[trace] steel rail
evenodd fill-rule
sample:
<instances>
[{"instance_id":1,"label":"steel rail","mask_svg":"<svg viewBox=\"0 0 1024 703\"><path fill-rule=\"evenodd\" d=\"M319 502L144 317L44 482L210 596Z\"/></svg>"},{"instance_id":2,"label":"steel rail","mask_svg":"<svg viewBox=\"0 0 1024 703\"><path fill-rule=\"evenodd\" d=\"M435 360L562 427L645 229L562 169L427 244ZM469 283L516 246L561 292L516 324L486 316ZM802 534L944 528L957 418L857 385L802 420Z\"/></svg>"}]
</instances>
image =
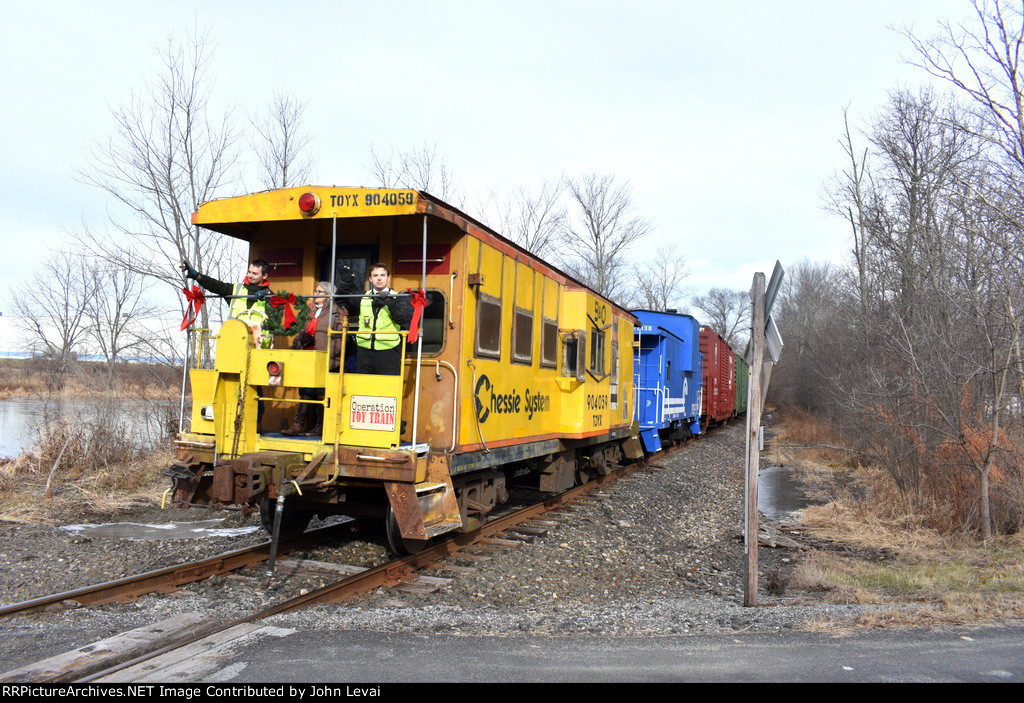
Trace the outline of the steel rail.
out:
<instances>
[{"instance_id":1,"label":"steel rail","mask_svg":"<svg viewBox=\"0 0 1024 703\"><path fill-rule=\"evenodd\" d=\"M336 603L377 588L397 585L414 574L485 539L510 530L529 520L566 505L600 487L648 467L647 462L642 460L620 468L604 476L596 477L584 484L497 518L492 519L471 531L454 535L426 547L421 551L369 569L302 595L284 601L253 616L252 621L319 603Z\"/></svg>"},{"instance_id":2,"label":"steel rail","mask_svg":"<svg viewBox=\"0 0 1024 703\"><path fill-rule=\"evenodd\" d=\"M183 585L258 564L268 558L271 544L269 540L260 544L228 552L208 558L151 571L0 607L0 617L13 614L33 612L69 600L75 601L83 605L100 605L118 601L130 600L157 591L169 592L177 590ZM282 545L282 549L290 551L316 544L344 524L325 527L307 532L302 538Z\"/></svg>"},{"instance_id":3,"label":"steel rail","mask_svg":"<svg viewBox=\"0 0 1024 703\"><path fill-rule=\"evenodd\" d=\"M445 558L451 556L481 540L511 529L521 523L562 506L600 486L646 467L645 460L619 468L607 475L594 478L587 483L485 523L472 531L451 536L418 552L380 565L276 605L243 621L248 621L295 610L308 604L338 602L382 586L393 586ZM70 600L85 605L98 605L129 600L158 591L172 592L187 584L259 564L269 558L272 543L268 540L260 544L207 558L33 599L0 607L0 617L16 614L33 612ZM347 524L343 523L309 531L298 539L279 545L285 553L315 544Z\"/></svg>"},{"instance_id":4,"label":"steel rail","mask_svg":"<svg viewBox=\"0 0 1024 703\"><path fill-rule=\"evenodd\" d=\"M519 525L567 505L601 487L651 466L645 459L619 468L561 493L489 521L469 532L448 537L414 554L394 560L330 584L306 594L294 597L247 616L205 623L185 635L177 635L150 651L100 670L92 670L77 679L72 671L65 671L51 681L84 683L92 682L238 626L317 604L337 603L380 587L395 586L413 577L415 573L495 535L513 530ZM270 541L248 548L226 553L212 558L32 600L0 609L0 615L37 610L64 600L75 600L84 604L101 604L162 590L173 590L186 583L258 563L268 558ZM307 532L304 536L287 544L289 550L304 547L322 539L345 523Z\"/></svg>"},{"instance_id":5,"label":"steel rail","mask_svg":"<svg viewBox=\"0 0 1024 703\"><path fill-rule=\"evenodd\" d=\"M288 599L253 614L203 626L184 638L175 638L164 646L73 681L80 683L92 682L240 625L252 623L273 616L317 604L337 603L380 587L398 585L416 572L498 533L506 532L529 520L566 505L600 487L648 467L647 460L640 460L544 500L489 521L472 531L447 538L416 553L366 570L305 594Z\"/></svg>"}]
</instances>

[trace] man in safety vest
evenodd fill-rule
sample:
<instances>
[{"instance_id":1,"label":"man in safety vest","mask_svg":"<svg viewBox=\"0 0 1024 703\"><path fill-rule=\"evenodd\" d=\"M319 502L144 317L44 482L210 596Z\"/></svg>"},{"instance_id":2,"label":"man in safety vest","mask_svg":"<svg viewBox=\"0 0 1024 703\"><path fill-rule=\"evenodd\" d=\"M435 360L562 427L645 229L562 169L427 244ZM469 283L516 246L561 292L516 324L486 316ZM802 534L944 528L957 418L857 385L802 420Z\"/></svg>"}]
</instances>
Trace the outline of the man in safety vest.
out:
<instances>
[{"instance_id":1,"label":"man in safety vest","mask_svg":"<svg viewBox=\"0 0 1024 703\"><path fill-rule=\"evenodd\" d=\"M198 272L185 262L182 267L188 278L192 278L202 287L215 295L230 297L228 301L230 305L229 317L241 320L252 330L255 342L259 347L263 338L262 327L267 318L266 303L271 294L268 279L270 267L267 261L257 258L250 263L247 276L241 283L231 284L214 279Z\"/></svg>"},{"instance_id":2,"label":"man in safety vest","mask_svg":"<svg viewBox=\"0 0 1024 703\"><path fill-rule=\"evenodd\" d=\"M232 285L199 273L185 261L181 267L188 278L194 279L196 283L215 295L227 297L230 305L229 317L239 319L247 325L252 333L255 345L260 348L265 342L268 346L271 340L268 334L265 338L261 327L267 318L266 303L271 294L268 279L270 264L260 257L250 263L246 278L240 283ZM257 428L261 427L265 408L263 402L257 402ZM257 394L262 396L264 391L263 387L257 387Z\"/></svg>"},{"instance_id":3,"label":"man in safety vest","mask_svg":"<svg viewBox=\"0 0 1024 703\"><path fill-rule=\"evenodd\" d=\"M401 349L402 337L399 332L408 329L413 316L413 307L408 297L396 295L389 287L391 278L389 269L384 263L377 263L369 268L370 288L362 298L351 298L344 302L350 313L358 317L358 333L374 332L378 334L356 334L357 356L356 373L396 375L401 374ZM351 270L346 267L340 277L339 289L342 294L355 295L363 291L355 281Z\"/></svg>"}]
</instances>

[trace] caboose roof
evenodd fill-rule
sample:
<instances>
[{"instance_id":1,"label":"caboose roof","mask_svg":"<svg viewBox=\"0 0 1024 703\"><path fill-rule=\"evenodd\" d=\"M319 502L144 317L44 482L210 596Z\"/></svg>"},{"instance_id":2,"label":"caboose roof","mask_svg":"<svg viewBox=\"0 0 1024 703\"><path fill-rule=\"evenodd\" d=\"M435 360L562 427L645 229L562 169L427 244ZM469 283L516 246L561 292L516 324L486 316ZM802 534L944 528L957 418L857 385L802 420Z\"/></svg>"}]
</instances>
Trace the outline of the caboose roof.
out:
<instances>
[{"instance_id":1,"label":"caboose roof","mask_svg":"<svg viewBox=\"0 0 1024 703\"><path fill-rule=\"evenodd\" d=\"M520 261L527 262L566 285L586 290L610 304L635 321L635 317L616 303L598 293L551 264L542 260L524 248L456 208L424 191L395 189L306 185L298 187L278 189L214 200L203 203L192 216L192 224L245 241L251 241L253 234L261 224L291 221L321 220L427 215L450 222L463 232L489 243ZM307 214L300 209L299 200L305 193L313 193L318 199L319 206L313 214Z\"/></svg>"}]
</instances>

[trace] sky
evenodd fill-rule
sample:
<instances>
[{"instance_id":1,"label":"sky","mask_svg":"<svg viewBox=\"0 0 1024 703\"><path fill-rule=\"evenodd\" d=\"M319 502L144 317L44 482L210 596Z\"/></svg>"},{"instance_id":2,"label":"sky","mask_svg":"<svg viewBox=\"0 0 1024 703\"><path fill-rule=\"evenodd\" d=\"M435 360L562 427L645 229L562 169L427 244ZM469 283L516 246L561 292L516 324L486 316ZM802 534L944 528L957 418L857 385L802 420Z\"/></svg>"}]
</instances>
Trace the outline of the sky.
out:
<instances>
[{"instance_id":1,"label":"sky","mask_svg":"<svg viewBox=\"0 0 1024 703\"><path fill-rule=\"evenodd\" d=\"M651 221L654 230L633 256L641 260L665 243L686 255L691 273L687 283L700 293L713 286L749 291L755 271L770 275L776 262L841 260L848 245L846 224L823 208L823 186L842 166L843 109L848 106L853 126L863 125L896 87L927 82L921 70L907 64L911 46L898 30L910 26L920 37L936 34L939 20L957 22L972 13L968 0L775 0L606 2L602 0L428 1L189 2L0 0L0 245L5 253L0 290L15 295L50 249L83 224L102 230L114 206L107 195L75 177L115 131L111 111L160 75L157 49L172 35L182 39L199 26L214 45L211 67L214 114L230 110L238 118L265 107L276 90L309 101L302 124L311 137L319 185L370 186L371 152L410 151L430 145L469 193L523 187L591 171L610 174L630 185L637 214Z\"/></svg>"}]
</instances>

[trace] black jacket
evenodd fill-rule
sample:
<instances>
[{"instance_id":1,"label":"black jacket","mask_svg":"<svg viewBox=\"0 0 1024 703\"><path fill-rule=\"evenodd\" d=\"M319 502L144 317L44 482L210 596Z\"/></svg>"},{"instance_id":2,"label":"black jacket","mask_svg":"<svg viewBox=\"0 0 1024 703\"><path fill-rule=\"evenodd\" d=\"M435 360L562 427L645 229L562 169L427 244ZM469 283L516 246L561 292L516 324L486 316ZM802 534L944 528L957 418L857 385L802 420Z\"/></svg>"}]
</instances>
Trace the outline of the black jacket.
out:
<instances>
[{"instance_id":1,"label":"black jacket","mask_svg":"<svg viewBox=\"0 0 1024 703\"><path fill-rule=\"evenodd\" d=\"M203 274L198 274L195 280L202 287L215 295L221 296L225 298L225 302L230 306L231 302L230 296L233 296L235 284L227 283L218 280ZM256 293L263 290L264 297L269 297L270 291L268 280L259 285L248 283L248 276L242 282L248 294L246 307L251 308L257 301Z\"/></svg>"},{"instance_id":2,"label":"black jacket","mask_svg":"<svg viewBox=\"0 0 1024 703\"><path fill-rule=\"evenodd\" d=\"M382 307L387 306L392 321L404 330L408 330L414 313L410 295L395 295L395 291L388 289L380 294L366 293L350 274L348 277L343 276L337 286L340 294L346 296L369 295L372 299L372 308L374 316L378 315ZM350 318L357 319L360 313L361 299L357 297L347 297L342 299L342 303L348 309Z\"/></svg>"}]
</instances>

